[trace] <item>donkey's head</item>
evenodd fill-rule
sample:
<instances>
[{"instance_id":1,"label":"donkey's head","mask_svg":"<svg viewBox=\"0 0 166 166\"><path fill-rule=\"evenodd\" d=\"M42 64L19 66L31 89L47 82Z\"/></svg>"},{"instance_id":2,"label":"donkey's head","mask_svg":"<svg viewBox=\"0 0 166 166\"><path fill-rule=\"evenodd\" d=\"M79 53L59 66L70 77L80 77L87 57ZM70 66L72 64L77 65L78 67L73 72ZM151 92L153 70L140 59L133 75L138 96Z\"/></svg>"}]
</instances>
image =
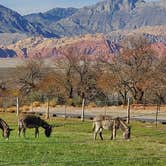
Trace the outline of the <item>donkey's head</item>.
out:
<instances>
[{"instance_id":1,"label":"donkey's head","mask_svg":"<svg viewBox=\"0 0 166 166\"><path fill-rule=\"evenodd\" d=\"M50 137L52 130L52 126L48 126L45 130L45 133L46 137Z\"/></svg>"},{"instance_id":2,"label":"donkey's head","mask_svg":"<svg viewBox=\"0 0 166 166\"><path fill-rule=\"evenodd\" d=\"M7 141L9 139L10 133L13 129L7 128L6 129L5 128L3 132L3 136Z\"/></svg>"},{"instance_id":3,"label":"donkey's head","mask_svg":"<svg viewBox=\"0 0 166 166\"><path fill-rule=\"evenodd\" d=\"M123 135L124 139L130 139L131 131L131 127L129 125L128 128L124 131Z\"/></svg>"}]
</instances>

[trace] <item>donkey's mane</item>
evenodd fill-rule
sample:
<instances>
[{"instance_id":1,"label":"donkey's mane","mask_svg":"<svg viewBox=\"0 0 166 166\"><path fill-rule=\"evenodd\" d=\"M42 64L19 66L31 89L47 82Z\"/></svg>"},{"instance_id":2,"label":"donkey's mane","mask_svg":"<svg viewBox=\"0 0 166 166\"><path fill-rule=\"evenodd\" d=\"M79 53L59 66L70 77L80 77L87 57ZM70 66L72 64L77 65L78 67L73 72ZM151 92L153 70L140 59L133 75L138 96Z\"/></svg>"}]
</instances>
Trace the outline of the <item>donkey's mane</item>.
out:
<instances>
[{"instance_id":1,"label":"donkey's mane","mask_svg":"<svg viewBox=\"0 0 166 166\"><path fill-rule=\"evenodd\" d=\"M41 127L44 127L42 128L46 129L51 126L44 120L40 118L41 123Z\"/></svg>"}]
</instances>

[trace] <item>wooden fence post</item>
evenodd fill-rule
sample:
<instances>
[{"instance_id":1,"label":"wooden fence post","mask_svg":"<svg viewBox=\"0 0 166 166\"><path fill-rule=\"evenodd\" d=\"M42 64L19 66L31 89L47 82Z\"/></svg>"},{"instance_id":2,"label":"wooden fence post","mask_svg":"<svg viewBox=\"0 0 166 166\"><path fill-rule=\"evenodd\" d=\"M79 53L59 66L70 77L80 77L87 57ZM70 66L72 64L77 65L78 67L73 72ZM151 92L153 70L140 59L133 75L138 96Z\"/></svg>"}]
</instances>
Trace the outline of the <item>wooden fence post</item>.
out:
<instances>
[{"instance_id":1,"label":"wooden fence post","mask_svg":"<svg viewBox=\"0 0 166 166\"><path fill-rule=\"evenodd\" d=\"M33 112L33 100L31 99L30 103L31 101L31 112Z\"/></svg>"},{"instance_id":2,"label":"wooden fence post","mask_svg":"<svg viewBox=\"0 0 166 166\"><path fill-rule=\"evenodd\" d=\"M84 117L85 105L85 98L83 98L82 103L82 108L81 117L81 121L84 121Z\"/></svg>"},{"instance_id":3,"label":"wooden fence post","mask_svg":"<svg viewBox=\"0 0 166 166\"><path fill-rule=\"evenodd\" d=\"M16 116L20 115L19 114L19 97L17 97L16 100Z\"/></svg>"},{"instance_id":4,"label":"wooden fence post","mask_svg":"<svg viewBox=\"0 0 166 166\"><path fill-rule=\"evenodd\" d=\"M49 109L50 105L49 107L50 103L49 97L47 97L47 104L46 115L46 119L49 119L50 117L49 112L51 111L49 110L50 108Z\"/></svg>"},{"instance_id":5,"label":"wooden fence post","mask_svg":"<svg viewBox=\"0 0 166 166\"><path fill-rule=\"evenodd\" d=\"M65 121L67 116L66 115L67 109L67 105L65 103L65 114L64 112L65 116L64 114Z\"/></svg>"},{"instance_id":6,"label":"wooden fence post","mask_svg":"<svg viewBox=\"0 0 166 166\"><path fill-rule=\"evenodd\" d=\"M104 105L105 115L107 114L108 101L106 100L105 100L105 107Z\"/></svg>"},{"instance_id":7,"label":"wooden fence post","mask_svg":"<svg viewBox=\"0 0 166 166\"><path fill-rule=\"evenodd\" d=\"M130 124L130 98L128 98L127 113L127 124Z\"/></svg>"},{"instance_id":8,"label":"wooden fence post","mask_svg":"<svg viewBox=\"0 0 166 166\"><path fill-rule=\"evenodd\" d=\"M157 104L156 115L156 127L157 129L158 121L158 116L160 109L160 104Z\"/></svg>"}]
</instances>

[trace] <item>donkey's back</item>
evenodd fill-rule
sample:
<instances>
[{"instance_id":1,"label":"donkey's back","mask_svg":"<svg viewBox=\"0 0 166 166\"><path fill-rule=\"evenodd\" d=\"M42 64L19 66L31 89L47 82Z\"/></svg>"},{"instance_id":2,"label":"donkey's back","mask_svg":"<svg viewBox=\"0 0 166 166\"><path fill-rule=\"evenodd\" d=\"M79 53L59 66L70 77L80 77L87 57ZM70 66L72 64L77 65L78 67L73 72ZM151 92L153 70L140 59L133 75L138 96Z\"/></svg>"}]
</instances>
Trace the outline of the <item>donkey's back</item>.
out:
<instances>
[{"instance_id":1,"label":"donkey's back","mask_svg":"<svg viewBox=\"0 0 166 166\"><path fill-rule=\"evenodd\" d=\"M112 116L107 116L109 115L103 116L105 115L98 115L100 116L96 116L93 120L93 128L94 126L95 130L99 130L99 128L108 129L106 130L111 130L113 125L113 120Z\"/></svg>"},{"instance_id":2,"label":"donkey's back","mask_svg":"<svg viewBox=\"0 0 166 166\"><path fill-rule=\"evenodd\" d=\"M33 128L40 127L42 125L42 121L43 121L40 117L33 115L23 115L25 116L21 116L19 119L18 123L19 127L24 128Z\"/></svg>"}]
</instances>

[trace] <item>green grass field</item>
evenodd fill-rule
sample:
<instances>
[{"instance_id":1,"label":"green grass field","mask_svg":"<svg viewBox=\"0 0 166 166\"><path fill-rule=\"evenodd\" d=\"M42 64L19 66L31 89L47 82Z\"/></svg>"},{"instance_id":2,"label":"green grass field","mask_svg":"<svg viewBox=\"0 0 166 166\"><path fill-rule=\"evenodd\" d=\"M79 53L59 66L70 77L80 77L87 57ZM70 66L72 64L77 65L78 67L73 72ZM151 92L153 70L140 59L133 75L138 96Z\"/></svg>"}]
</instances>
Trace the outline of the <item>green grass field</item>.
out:
<instances>
[{"instance_id":1,"label":"green grass field","mask_svg":"<svg viewBox=\"0 0 166 166\"><path fill-rule=\"evenodd\" d=\"M43 129L40 130L40 137L35 139L34 136L34 130L30 128L27 132L27 138L18 138L17 133L17 117L13 114L5 114L1 113L0 118L4 119L9 123L11 127L15 129L11 134L9 141L5 141L1 136L0 139L0 165L4 166L7 165L11 166L15 165L38 166L38 165L43 166L70 166L83 166L87 165L102 166L108 166L112 165L119 166L126 166L130 165L139 166L155 166L166 165L166 126L160 124L156 130L155 124L132 122L132 136L130 141L126 141L122 139L122 135L121 131L118 132L117 139L113 141L108 140L109 134L108 130L103 133L105 140L101 142L98 138L97 142L93 140L92 127L92 122L90 121L80 122L80 120L67 119L67 120L54 118L48 122L60 127L55 127L52 134L50 138L46 138L43 132Z\"/></svg>"}]
</instances>

